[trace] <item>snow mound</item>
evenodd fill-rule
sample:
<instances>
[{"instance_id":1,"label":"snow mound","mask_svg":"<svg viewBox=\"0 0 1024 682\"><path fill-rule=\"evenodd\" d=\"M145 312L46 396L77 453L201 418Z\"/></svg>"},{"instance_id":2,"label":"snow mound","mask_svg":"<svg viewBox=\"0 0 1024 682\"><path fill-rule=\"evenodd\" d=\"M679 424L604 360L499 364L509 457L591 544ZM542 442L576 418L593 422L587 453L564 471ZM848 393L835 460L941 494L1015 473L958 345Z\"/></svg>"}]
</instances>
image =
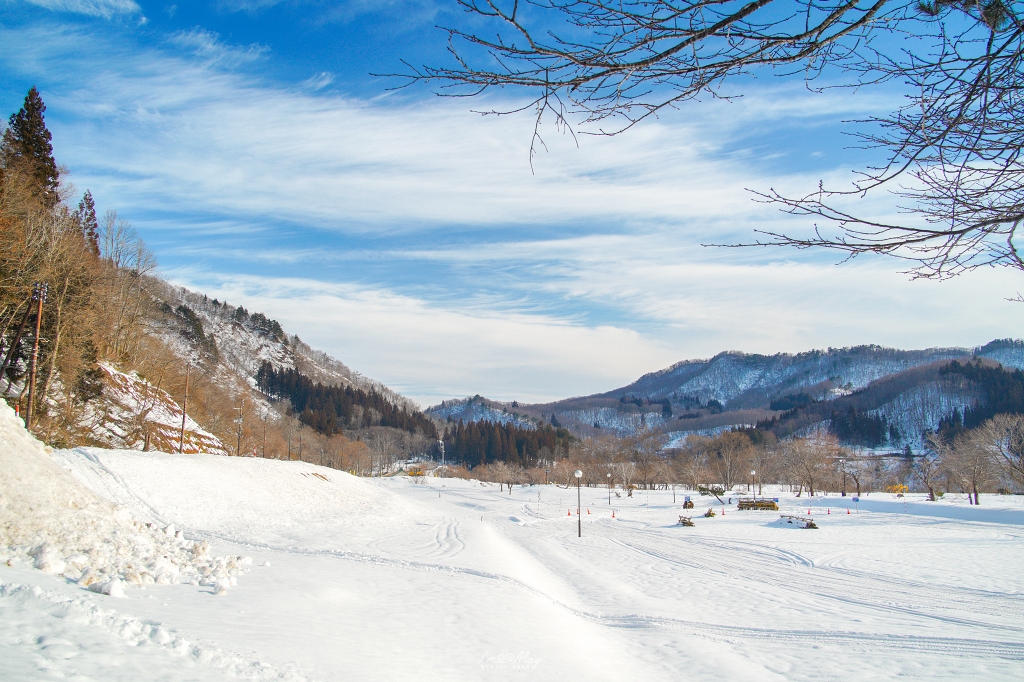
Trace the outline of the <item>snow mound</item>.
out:
<instances>
[{"instance_id":1,"label":"snow mound","mask_svg":"<svg viewBox=\"0 0 1024 682\"><path fill-rule=\"evenodd\" d=\"M176 523L198 535L246 543L336 547L357 530L390 527L434 520L432 514L371 482L338 470L298 461L212 455L185 455L154 452L119 451L85 447L55 452L56 460L80 482L102 497L130 509L137 517L158 524Z\"/></svg>"},{"instance_id":2,"label":"snow mound","mask_svg":"<svg viewBox=\"0 0 1024 682\"><path fill-rule=\"evenodd\" d=\"M228 585L234 585L238 575L248 569L252 559L245 557L212 557L207 542L189 542L171 524L165 527L137 521L128 510L112 505L79 483L56 462L49 449L25 430L21 421L7 405L0 401L0 561L13 565L29 561L40 571L62 576L94 591L114 597L123 597L125 585L188 583L215 586L219 591Z\"/></svg>"}]
</instances>

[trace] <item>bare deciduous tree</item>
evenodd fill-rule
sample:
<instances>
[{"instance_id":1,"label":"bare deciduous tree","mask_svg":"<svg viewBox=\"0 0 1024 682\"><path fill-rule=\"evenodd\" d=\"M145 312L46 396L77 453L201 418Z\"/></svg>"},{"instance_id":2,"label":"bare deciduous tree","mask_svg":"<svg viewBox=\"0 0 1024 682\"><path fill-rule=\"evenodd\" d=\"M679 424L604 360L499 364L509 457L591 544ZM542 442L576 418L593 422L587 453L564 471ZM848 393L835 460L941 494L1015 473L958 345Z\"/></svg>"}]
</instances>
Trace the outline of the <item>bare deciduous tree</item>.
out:
<instances>
[{"instance_id":1,"label":"bare deciduous tree","mask_svg":"<svg viewBox=\"0 0 1024 682\"><path fill-rule=\"evenodd\" d=\"M907 104L890 116L870 119L878 132L862 134L862 143L887 155L882 165L864 170L850 189L819 188L801 197L788 197L771 190L760 195L794 214L823 219L834 228L803 237L769 232L754 244L834 249L850 255L881 253L909 261L915 276L942 278L994 263L1024 270L1014 241L1024 215L1024 167L1021 162L1024 32L1019 1L1009 0L619 0L457 0L471 19L462 27L445 27L452 61L446 66L411 67L404 78L440 83L442 95L474 96L494 88L525 90L531 96L520 109L536 111L531 158L537 148L541 118L550 113L559 128L578 118L585 133L616 134L659 111L693 99L731 97L725 85L740 75L763 72L801 77L811 86L824 74L824 86L860 87L891 81L903 83ZM892 186L913 216L899 223L858 217L842 206L841 200Z\"/></svg>"},{"instance_id":2,"label":"bare deciduous tree","mask_svg":"<svg viewBox=\"0 0 1024 682\"><path fill-rule=\"evenodd\" d=\"M754 453L752 443L746 434L738 432L722 433L714 442L714 452L712 465L717 473L719 480L727 492L731 490L732 486L744 480L746 473L749 469L751 459Z\"/></svg>"},{"instance_id":3,"label":"bare deciduous tree","mask_svg":"<svg viewBox=\"0 0 1024 682\"><path fill-rule=\"evenodd\" d=\"M1008 479L1020 489L1024 489L1024 415L996 415L993 419L985 423L981 428L978 434L978 440L990 448L996 464L1003 472Z\"/></svg>"},{"instance_id":4,"label":"bare deciduous tree","mask_svg":"<svg viewBox=\"0 0 1024 682\"><path fill-rule=\"evenodd\" d=\"M833 435L814 438L796 438L782 443L782 454L786 467L792 471L801 488L807 487L809 495L814 496L816 487L820 490L824 482L828 481L835 473L834 461L840 449Z\"/></svg>"},{"instance_id":5,"label":"bare deciduous tree","mask_svg":"<svg viewBox=\"0 0 1024 682\"><path fill-rule=\"evenodd\" d=\"M980 505L979 492L992 483L994 470L990 446L979 431L961 433L955 437L952 443L942 448L940 454L944 468L950 473L951 479L959 484L972 500L974 505Z\"/></svg>"}]
</instances>

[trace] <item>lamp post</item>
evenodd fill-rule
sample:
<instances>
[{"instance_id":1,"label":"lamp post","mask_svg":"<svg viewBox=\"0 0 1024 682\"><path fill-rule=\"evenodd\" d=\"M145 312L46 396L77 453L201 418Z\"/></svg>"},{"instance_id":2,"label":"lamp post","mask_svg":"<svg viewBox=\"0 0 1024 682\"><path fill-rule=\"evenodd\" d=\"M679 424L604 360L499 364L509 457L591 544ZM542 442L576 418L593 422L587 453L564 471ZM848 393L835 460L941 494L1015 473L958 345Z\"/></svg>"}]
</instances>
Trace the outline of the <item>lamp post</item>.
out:
<instances>
[{"instance_id":1,"label":"lamp post","mask_svg":"<svg viewBox=\"0 0 1024 682\"><path fill-rule=\"evenodd\" d=\"M612 478L611 472L607 473L608 483L608 503L610 507L610 496L612 483L611 476Z\"/></svg>"},{"instance_id":2,"label":"lamp post","mask_svg":"<svg viewBox=\"0 0 1024 682\"><path fill-rule=\"evenodd\" d=\"M581 504L580 489L581 479L583 474L581 470L577 469L574 473L577 480L578 498L578 507L577 511L578 519L578 537L581 538L582 518L580 513L581 509Z\"/></svg>"},{"instance_id":3,"label":"lamp post","mask_svg":"<svg viewBox=\"0 0 1024 682\"><path fill-rule=\"evenodd\" d=\"M753 493L754 482L754 478L756 474L756 470L752 470L750 471L751 479L751 492L756 498L756 494Z\"/></svg>"},{"instance_id":4,"label":"lamp post","mask_svg":"<svg viewBox=\"0 0 1024 682\"><path fill-rule=\"evenodd\" d=\"M845 497L846 495L846 458L840 458L839 462L842 472L842 496Z\"/></svg>"}]
</instances>

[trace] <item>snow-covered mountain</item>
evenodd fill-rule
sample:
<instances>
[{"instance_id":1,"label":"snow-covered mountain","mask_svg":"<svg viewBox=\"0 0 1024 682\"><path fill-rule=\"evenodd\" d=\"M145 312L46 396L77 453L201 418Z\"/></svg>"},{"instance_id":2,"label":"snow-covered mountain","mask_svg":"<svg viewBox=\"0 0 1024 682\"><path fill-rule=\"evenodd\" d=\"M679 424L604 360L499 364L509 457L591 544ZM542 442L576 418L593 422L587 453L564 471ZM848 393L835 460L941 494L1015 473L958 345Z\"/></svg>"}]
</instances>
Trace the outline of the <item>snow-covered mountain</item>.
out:
<instances>
[{"instance_id":1,"label":"snow-covered mountain","mask_svg":"<svg viewBox=\"0 0 1024 682\"><path fill-rule=\"evenodd\" d=\"M515 413L563 425L578 436L629 435L643 429L663 430L677 444L689 434L705 435L736 426L751 426L790 409L802 400L835 405L844 409L853 406L870 416L882 418L903 445L921 448L923 432L937 428L940 419L978 404L982 397L973 387L938 377L937 368L952 360L987 359L1011 369L1024 369L1024 340L1000 339L975 348L938 348L906 351L873 345L810 351L797 354L758 355L728 350L709 359L683 361L644 376L629 385L600 394L539 405L516 405ZM505 422L511 418L508 406L478 397L473 399L447 402L428 410L433 416ZM828 428L828 409L819 409L819 422L804 424L804 428ZM867 388L878 385L878 390L864 392Z\"/></svg>"},{"instance_id":2,"label":"snow-covered mountain","mask_svg":"<svg viewBox=\"0 0 1024 682\"><path fill-rule=\"evenodd\" d=\"M794 355L782 353L769 356L731 351L721 353L708 360L688 360L644 376L632 384L603 395L616 397L623 395L654 399L670 398L673 402L690 396L704 402L714 399L733 409L765 405L773 397L787 393L816 388L819 393L838 387L856 390L865 387L872 381L916 367L944 360L970 357L974 350L962 348L939 348L916 351L906 351L873 346L860 346L850 348L814 350Z\"/></svg>"},{"instance_id":3,"label":"snow-covered mountain","mask_svg":"<svg viewBox=\"0 0 1024 682\"><path fill-rule=\"evenodd\" d=\"M446 421L461 421L465 422L484 421L505 424L511 423L523 428L535 428L536 422L524 415L515 411L518 406L507 405L486 399L478 395L469 398L444 401L439 405L428 408L425 413L436 419Z\"/></svg>"}]
</instances>

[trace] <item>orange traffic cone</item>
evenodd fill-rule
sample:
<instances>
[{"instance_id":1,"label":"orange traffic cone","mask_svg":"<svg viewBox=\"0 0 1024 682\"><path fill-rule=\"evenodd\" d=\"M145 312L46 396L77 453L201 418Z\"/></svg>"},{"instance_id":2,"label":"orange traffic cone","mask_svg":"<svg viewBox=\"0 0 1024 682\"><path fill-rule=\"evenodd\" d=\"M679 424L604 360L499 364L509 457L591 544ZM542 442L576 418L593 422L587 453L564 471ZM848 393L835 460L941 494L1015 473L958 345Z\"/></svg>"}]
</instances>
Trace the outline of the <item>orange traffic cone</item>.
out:
<instances>
[{"instance_id":1,"label":"orange traffic cone","mask_svg":"<svg viewBox=\"0 0 1024 682\"><path fill-rule=\"evenodd\" d=\"M571 510L568 510L567 508L567 516L571 516Z\"/></svg>"},{"instance_id":2,"label":"orange traffic cone","mask_svg":"<svg viewBox=\"0 0 1024 682\"><path fill-rule=\"evenodd\" d=\"M588 515L592 514L591 513L590 509L588 507Z\"/></svg>"},{"instance_id":3,"label":"orange traffic cone","mask_svg":"<svg viewBox=\"0 0 1024 682\"><path fill-rule=\"evenodd\" d=\"M612 518L616 518L614 509L612 512Z\"/></svg>"},{"instance_id":4,"label":"orange traffic cone","mask_svg":"<svg viewBox=\"0 0 1024 682\"><path fill-rule=\"evenodd\" d=\"M830 508L827 509L827 514L830 515Z\"/></svg>"},{"instance_id":5,"label":"orange traffic cone","mask_svg":"<svg viewBox=\"0 0 1024 682\"><path fill-rule=\"evenodd\" d=\"M848 515L850 514L850 510L848 508L847 511Z\"/></svg>"}]
</instances>

